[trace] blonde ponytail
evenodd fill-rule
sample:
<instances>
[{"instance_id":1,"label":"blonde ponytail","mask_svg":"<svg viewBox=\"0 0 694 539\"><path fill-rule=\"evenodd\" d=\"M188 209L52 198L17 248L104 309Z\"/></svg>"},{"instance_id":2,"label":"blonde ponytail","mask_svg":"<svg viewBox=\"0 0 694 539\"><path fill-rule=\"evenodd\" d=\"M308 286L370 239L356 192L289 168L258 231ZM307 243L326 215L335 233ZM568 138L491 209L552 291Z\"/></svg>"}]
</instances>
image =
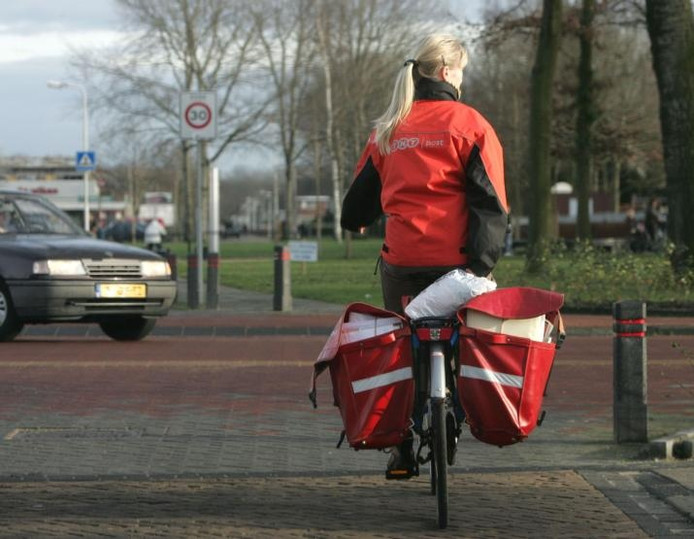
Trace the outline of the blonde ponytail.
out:
<instances>
[{"instance_id":1,"label":"blonde ponytail","mask_svg":"<svg viewBox=\"0 0 694 539\"><path fill-rule=\"evenodd\" d=\"M393 132L405 119L411 111L415 93L415 81L423 77L437 80L440 69L445 66L457 66L464 67L467 63L467 53L461 42L452 35L433 35L422 40L417 48L414 58L406 61L403 68L398 72L389 106L386 110L375 122L375 141L382 156L390 152L390 145Z\"/></svg>"},{"instance_id":2,"label":"blonde ponytail","mask_svg":"<svg viewBox=\"0 0 694 539\"><path fill-rule=\"evenodd\" d=\"M410 112L414 98L415 87L413 78L416 61L407 61L403 69L398 73L390 103L384 114L375 121L375 129L376 127L375 139L380 153L384 155L390 152L390 141L394 130Z\"/></svg>"}]
</instances>

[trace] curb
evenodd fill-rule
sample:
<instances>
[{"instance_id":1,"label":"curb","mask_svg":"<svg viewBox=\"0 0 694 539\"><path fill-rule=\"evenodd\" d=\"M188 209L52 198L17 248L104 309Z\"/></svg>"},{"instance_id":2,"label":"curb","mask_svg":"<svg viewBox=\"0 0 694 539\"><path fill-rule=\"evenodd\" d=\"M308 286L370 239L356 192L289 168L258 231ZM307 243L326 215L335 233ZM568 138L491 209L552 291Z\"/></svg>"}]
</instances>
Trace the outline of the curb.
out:
<instances>
[{"instance_id":1,"label":"curb","mask_svg":"<svg viewBox=\"0 0 694 539\"><path fill-rule=\"evenodd\" d=\"M650 458L667 460L672 459L684 460L687 459L692 459L694 446L694 429L690 430L680 431L670 436L656 439L650 442L648 447Z\"/></svg>"}]
</instances>

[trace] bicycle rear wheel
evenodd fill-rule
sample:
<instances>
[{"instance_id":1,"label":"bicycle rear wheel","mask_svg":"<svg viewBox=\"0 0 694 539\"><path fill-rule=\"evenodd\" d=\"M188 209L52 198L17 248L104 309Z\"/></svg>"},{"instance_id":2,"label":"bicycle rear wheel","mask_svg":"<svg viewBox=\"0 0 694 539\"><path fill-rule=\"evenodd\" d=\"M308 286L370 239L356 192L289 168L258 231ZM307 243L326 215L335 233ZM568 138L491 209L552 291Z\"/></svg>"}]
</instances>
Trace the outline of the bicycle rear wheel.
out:
<instances>
[{"instance_id":1,"label":"bicycle rear wheel","mask_svg":"<svg viewBox=\"0 0 694 539\"><path fill-rule=\"evenodd\" d=\"M446 412L445 401L442 399L437 399L432 402L432 443L433 441L431 471L432 469L432 490L436 490L437 504L438 524L441 529L446 528L448 523L448 499L447 476L447 460L446 419Z\"/></svg>"},{"instance_id":2,"label":"bicycle rear wheel","mask_svg":"<svg viewBox=\"0 0 694 539\"><path fill-rule=\"evenodd\" d=\"M436 467L435 460L433 454L433 448L431 456L429 463L430 479L430 491L431 495L436 495L437 490L436 485L437 480L436 477Z\"/></svg>"}]
</instances>

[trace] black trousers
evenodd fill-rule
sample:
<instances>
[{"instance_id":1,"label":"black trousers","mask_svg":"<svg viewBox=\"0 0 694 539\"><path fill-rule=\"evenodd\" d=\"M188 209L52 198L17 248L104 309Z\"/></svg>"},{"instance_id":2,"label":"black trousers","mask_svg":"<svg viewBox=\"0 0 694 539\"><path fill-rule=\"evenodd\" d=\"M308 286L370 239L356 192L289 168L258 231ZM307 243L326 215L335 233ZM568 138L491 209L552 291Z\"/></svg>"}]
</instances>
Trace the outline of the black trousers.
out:
<instances>
[{"instance_id":1,"label":"black trousers","mask_svg":"<svg viewBox=\"0 0 694 539\"><path fill-rule=\"evenodd\" d=\"M404 315L403 297L414 297L439 278L460 266L419 267L399 266L389 264L381 260L380 267L382 291L385 309Z\"/></svg>"}]
</instances>

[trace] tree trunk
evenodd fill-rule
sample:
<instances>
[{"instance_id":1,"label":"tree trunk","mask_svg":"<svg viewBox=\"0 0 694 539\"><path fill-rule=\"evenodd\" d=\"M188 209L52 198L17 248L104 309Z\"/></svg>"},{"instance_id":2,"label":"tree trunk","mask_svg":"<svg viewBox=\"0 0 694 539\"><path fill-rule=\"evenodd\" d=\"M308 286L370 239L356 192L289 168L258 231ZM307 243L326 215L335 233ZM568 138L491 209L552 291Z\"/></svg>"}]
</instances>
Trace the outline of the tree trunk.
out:
<instances>
[{"instance_id":1,"label":"tree trunk","mask_svg":"<svg viewBox=\"0 0 694 539\"><path fill-rule=\"evenodd\" d=\"M612 178L613 206L613 210L616 214L620 209L621 183L621 162L618 158L614 158L612 164L611 170Z\"/></svg>"},{"instance_id":2,"label":"tree trunk","mask_svg":"<svg viewBox=\"0 0 694 539\"><path fill-rule=\"evenodd\" d=\"M319 130L315 130L313 143L314 147L313 155L315 183L316 209L315 215L316 227L316 239L319 245L322 239L322 209L318 201L321 193L321 142L318 137Z\"/></svg>"},{"instance_id":3,"label":"tree trunk","mask_svg":"<svg viewBox=\"0 0 694 539\"><path fill-rule=\"evenodd\" d=\"M668 212L668 233L676 248L672 266L677 272L693 266L694 242L694 219L689 215L694 204L694 183L691 176L694 169L694 20L690 0L646 0L646 14L654 67L660 99L660 115L664 161L667 184Z\"/></svg>"},{"instance_id":4,"label":"tree trunk","mask_svg":"<svg viewBox=\"0 0 694 539\"><path fill-rule=\"evenodd\" d=\"M334 142L334 117L332 91L333 93L331 70L331 58L328 40L322 18L325 13L325 7L323 3L321 10L317 10L316 21L316 26L320 44L320 51L322 59L325 82L325 96L326 128L325 132L327 148L331 164L331 173L332 195L334 210L334 235L335 239L338 243L342 243L342 231L340 222L341 216L341 200L340 177Z\"/></svg>"},{"instance_id":5,"label":"tree trunk","mask_svg":"<svg viewBox=\"0 0 694 539\"><path fill-rule=\"evenodd\" d=\"M512 115L513 137L513 143L515 154L514 161L518 163L518 150L521 145L521 140L524 135L522 131L521 123L519 98L515 91L512 95ZM510 215L523 215L525 210L522 203L524 196L521 181L513 181L506 184L509 191L509 199L511 203L509 209ZM514 233L518 232L514 230Z\"/></svg>"},{"instance_id":6,"label":"tree trunk","mask_svg":"<svg viewBox=\"0 0 694 539\"><path fill-rule=\"evenodd\" d=\"M297 232L298 228L297 217L296 196L297 192L297 181L296 166L294 161L290 159L285 159L286 183L286 198L285 202L286 214L286 230L284 235L284 239L293 239L297 237Z\"/></svg>"},{"instance_id":7,"label":"tree trunk","mask_svg":"<svg viewBox=\"0 0 694 539\"><path fill-rule=\"evenodd\" d=\"M562 0L543 0L543 10L541 27L535 62L532 72L531 93L529 165L530 179L529 245L527 257L527 271L538 273L543 269L550 240L553 236L551 215L550 184L551 180L550 149L552 109L552 89L560 40L562 4Z\"/></svg>"},{"instance_id":8,"label":"tree trunk","mask_svg":"<svg viewBox=\"0 0 694 539\"><path fill-rule=\"evenodd\" d=\"M592 46L593 34L594 0L583 0L580 28L580 57L578 70L577 113L576 136L576 155L578 209L576 235L578 239L589 239L591 235L591 228L589 210L589 202L591 190L592 130L595 119L595 106L593 96Z\"/></svg>"}]
</instances>

